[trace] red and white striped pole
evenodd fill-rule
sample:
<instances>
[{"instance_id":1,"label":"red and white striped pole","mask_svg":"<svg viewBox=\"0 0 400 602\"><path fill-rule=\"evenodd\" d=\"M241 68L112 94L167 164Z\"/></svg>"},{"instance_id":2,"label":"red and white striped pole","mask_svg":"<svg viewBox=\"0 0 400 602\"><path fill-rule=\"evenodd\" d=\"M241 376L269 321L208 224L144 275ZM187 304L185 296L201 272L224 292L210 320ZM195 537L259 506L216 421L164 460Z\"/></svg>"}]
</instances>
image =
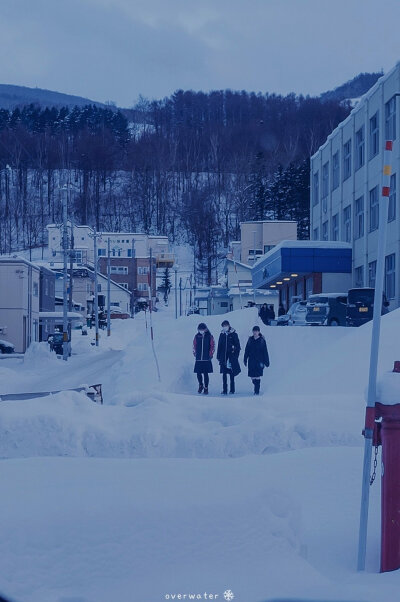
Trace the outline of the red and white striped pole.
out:
<instances>
[{"instance_id":1,"label":"red and white striped pole","mask_svg":"<svg viewBox=\"0 0 400 602\"><path fill-rule=\"evenodd\" d=\"M372 449L372 442L375 414L377 370L379 349L381 319L385 265L386 240L390 189L392 141L386 141L385 146L381 201L379 205L379 231L375 286L372 333L370 356L369 378L365 422L365 427L363 433L365 439L360 517L358 559L357 570L365 570L369 501L370 474Z\"/></svg>"}]
</instances>

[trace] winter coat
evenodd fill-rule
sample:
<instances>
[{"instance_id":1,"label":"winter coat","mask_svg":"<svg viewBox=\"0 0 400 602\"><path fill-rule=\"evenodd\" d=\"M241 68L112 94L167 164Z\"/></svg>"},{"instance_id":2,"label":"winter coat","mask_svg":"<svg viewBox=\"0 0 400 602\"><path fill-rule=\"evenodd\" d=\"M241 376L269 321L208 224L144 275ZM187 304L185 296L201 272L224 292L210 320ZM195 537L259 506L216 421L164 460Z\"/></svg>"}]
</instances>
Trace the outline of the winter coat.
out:
<instances>
[{"instance_id":1,"label":"winter coat","mask_svg":"<svg viewBox=\"0 0 400 602\"><path fill-rule=\"evenodd\" d=\"M261 334L256 340L253 336L249 337L245 350L244 359L244 364L248 364L248 376L251 378L262 377L264 368L270 365L268 352L265 338Z\"/></svg>"},{"instance_id":2,"label":"winter coat","mask_svg":"<svg viewBox=\"0 0 400 602\"><path fill-rule=\"evenodd\" d=\"M212 359L215 349L215 342L213 337L207 329L203 335L198 332L195 336L193 342L193 353L196 359L194 369L195 373L213 373Z\"/></svg>"},{"instance_id":3,"label":"winter coat","mask_svg":"<svg viewBox=\"0 0 400 602\"><path fill-rule=\"evenodd\" d=\"M241 348L239 338L236 331L231 327L228 332L222 331L219 337L217 352L217 359L220 364L220 373L226 373L233 374L233 376L237 376L241 371L238 359ZM230 362L230 368L228 368L228 362Z\"/></svg>"},{"instance_id":4,"label":"winter coat","mask_svg":"<svg viewBox=\"0 0 400 602\"><path fill-rule=\"evenodd\" d=\"M259 311L259 316L264 324L267 325L269 325L270 315L270 311L267 306L267 308L265 308L262 306Z\"/></svg>"}]
</instances>

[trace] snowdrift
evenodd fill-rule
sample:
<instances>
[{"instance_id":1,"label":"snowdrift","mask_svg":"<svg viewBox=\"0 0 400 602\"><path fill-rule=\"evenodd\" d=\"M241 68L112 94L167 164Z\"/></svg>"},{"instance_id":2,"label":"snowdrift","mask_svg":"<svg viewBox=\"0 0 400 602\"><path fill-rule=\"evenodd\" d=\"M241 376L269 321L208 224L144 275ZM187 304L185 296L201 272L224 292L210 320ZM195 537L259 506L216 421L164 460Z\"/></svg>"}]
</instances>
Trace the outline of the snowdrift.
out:
<instances>
[{"instance_id":1,"label":"snowdrift","mask_svg":"<svg viewBox=\"0 0 400 602\"><path fill-rule=\"evenodd\" d=\"M200 316L172 320L169 314L158 312L154 317L154 328L162 381L158 384L148 328L143 313L134 320L115 324L112 337L102 337L100 349L93 348L88 337L77 337L74 346L75 354L67 364L59 360L42 344L31 349L24 361L14 360L0 366L1 392L72 388L87 383L103 382L105 406L96 406L77 393L61 393L50 398L0 404L0 457L55 456L60 455L102 457L236 457L250 453L265 454L313 446L362 445L361 431L369 358L370 324L357 329L304 327L261 327L269 346L271 365L263 380L260 399L251 395L252 388L244 367L237 381L237 395L220 397L221 381L216 361L211 377L209 397L196 395L197 385L193 369L192 341ZM400 324L400 311L395 311L383 318L379 372L390 370L397 355L397 334ZM243 347L258 317L254 310L247 309L227 315L237 330ZM220 331L221 315L205 319L216 340Z\"/></svg>"}]
</instances>

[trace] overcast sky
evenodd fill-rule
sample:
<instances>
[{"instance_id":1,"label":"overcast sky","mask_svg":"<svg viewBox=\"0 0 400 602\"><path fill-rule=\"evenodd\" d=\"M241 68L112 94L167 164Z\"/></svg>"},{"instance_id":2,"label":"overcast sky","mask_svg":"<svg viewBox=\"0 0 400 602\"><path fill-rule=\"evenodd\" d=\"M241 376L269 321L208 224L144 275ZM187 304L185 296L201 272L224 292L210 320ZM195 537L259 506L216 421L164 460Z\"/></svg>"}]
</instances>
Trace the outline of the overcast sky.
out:
<instances>
[{"instance_id":1,"label":"overcast sky","mask_svg":"<svg viewBox=\"0 0 400 602\"><path fill-rule=\"evenodd\" d=\"M99 101L111 100L122 106L131 107L140 94L152 98L164 97L177 89L209 90L230 88L264 92L317 94L341 84L363 71L389 70L400 58L400 37L398 33L400 18L400 0L0 0L0 83L34 86L82 96Z\"/></svg>"}]
</instances>

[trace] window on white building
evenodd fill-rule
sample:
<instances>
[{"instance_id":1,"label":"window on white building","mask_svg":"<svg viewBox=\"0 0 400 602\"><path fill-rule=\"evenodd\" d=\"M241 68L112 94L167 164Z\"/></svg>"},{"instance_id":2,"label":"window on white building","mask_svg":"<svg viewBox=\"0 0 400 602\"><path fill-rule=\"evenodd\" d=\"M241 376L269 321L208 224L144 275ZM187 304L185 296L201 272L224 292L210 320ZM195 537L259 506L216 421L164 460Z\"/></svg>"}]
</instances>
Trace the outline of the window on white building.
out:
<instances>
[{"instance_id":1,"label":"window on white building","mask_svg":"<svg viewBox=\"0 0 400 602\"><path fill-rule=\"evenodd\" d=\"M313 174L313 206L317 205L319 202L319 173L317 170L317 172Z\"/></svg>"},{"instance_id":2,"label":"window on white building","mask_svg":"<svg viewBox=\"0 0 400 602\"><path fill-rule=\"evenodd\" d=\"M339 185L339 151L338 151L333 155L332 160L332 190L335 190Z\"/></svg>"},{"instance_id":3,"label":"window on white building","mask_svg":"<svg viewBox=\"0 0 400 602\"><path fill-rule=\"evenodd\" d=\"M385 290L387 298L391 299L395 298L395 254L391 254L385 257Z\"/></svg>"},{"instance_id":4,"label":"window on white building","mask_svg":"<svg viewBox=\"0 0 400 602\"><path fill-rule=\"evenodd\" d=\"M33 296L38 297L39 293L39 284L36 282L34 282L33 285Z\"/></svg>"},{"instance_id":5,"label":"window on white building","mask_svg":"<svg viewBox=\"0 0 400 602\"><path fill-rule=\"evenodd\" d=\"M347 242L351 242L351 206L349 205L343 209L343 227L344 241Z\"/></svg>"},{"instance_id":6,"label":"window on white building","mask_svg":"<svg viewBox=\"0 0 400 602\"><path fill-rule=\"evenodd\" d=\"M119 285L126 289L128 289L128 283L122 282L117 284L119 284Z\"/></svg>"},{"instance_id":7,"label":"window on white building","mask_svg":"<svg viewBox=\"0 0 400 602\"><path fill-rule=\"evenodd\" d=\"M319 229L318 227L313 229L313 240L319 240Z\"/></svg>"},{"instance_id":8,"label":"window on white building","mask_svg":"<svg viewBox=\"0 0 400 602\"><path fill-rule=\"evenodd\" d=\"M369 145L369 158L371 159L377 155L379 151L379 113L378 111L370 118Z\"/></svg>"},{"instance_id":9,"label":"window on white building","mask_svg":"<svg viewBox=\"0 0 400 602\"><path fill-rule=\"evenodd\" d=\"M365 161L365 146L364 125L355 133L355 170L359 169L364 165Z\"/></svg>"},{"instance_id":10,"label":"window on white building","mask_svg":"<svg viewBox=\"0 0 400 602\"><path fill-rule=\"evenodd\" d=\"M376 261L373 261L368 264L369 272L369 287L375 288L376 272Z\"/></svg>"},{"instance_id":11,"label":"window on white building","mask_svg":"<svg viewBox=\"0 0 400 602\"><path fill-rule=\"evenodd\" d=\"M332 240L334 241L338 241L339 239L339 216L340 215L336 214L332 217Z\"/></svg>"},{"instance_id":12,"label":"window on white building","mask_svg":"<svg viewBox=\"0 0 400 602\"><path fill-rule=\"evenodd\" d=\"M322 239L323 241L327 241L328 239L328 221L327 221L323 223L322 228Z\"/></svg>"},{"instance_id":13,"label":"window on white building","mask_svg":"<svg viewBox=\"0 0 400 602\"><path fill-rule=\"evenodd\" d=\"M355 237L356 239L360 238L364 236L364 195L355 200Z\"/></svg>"},{"instance_id":14,"label":"window on white building","mask_svg":"<svg viewBox=\"0 0 400 602\"><path fill-rule=\"evenodd\" d=\"M322 170L322 197L323 199L328 196L329 192L329 162L327 162L323 165Z\"/></svg>"},{"instance_id":15,"label":"window on white building","mask_svg":"<svg viewBox=\"0 0 400 602\"><path fill-rule=\"evenodd\" d=\"M379 205L378 188L376 185L370 192L370 218L369 231L371 232L379 228Z\"/></svg>"},{"instance_id":16,"label":"window on white building","mask_svg":"<svg viewBox=\"0 0 400 602\"><path fill-rule=\"evenodd\" d=\"M355 268L355 287L360 288L364 286L364 266L359 266Z\"/></svg>"},{"instance_id":17,"label":"window on white building","mask_svg":"<svg viewBox=\"0 0 400 602\"><path fill-rule=\"evenodd\" d=\"M351 173L351 140L350 138L343 146L343 180L345 180L350 177Z\"/></svg>"},{"instance_id":18,"label":"window on white building","mask_svg":"<svg viewBox=\"0 0 400 602\"><path fill-rule=\"evenodd\" d=\"M385 105L385 136L386 140L396 140L396 96L393 96Z\"/></svg>"},{"instance_id":19,"label":"window on white building","mask_svg":"<svg viewBox=\"0 0 400 602\"><path fill-rule=\"evenodd\" d=\"M98 248L98 254L99 258L101 256L106 256L106 249L104 249Z\"/></svg>"},{"instance_id":20,"label":"window on white building","mask_svg":"<svg viewBox=\"0 0 400 602\"><path fill-rule=\"evenodd\" d=\"M389 196L388 217L388 222L392 221L396 219L396 198L397 194L396 189L396 174L392 174L390 180L390 192Z\"/></svg>"}]
</instances>

